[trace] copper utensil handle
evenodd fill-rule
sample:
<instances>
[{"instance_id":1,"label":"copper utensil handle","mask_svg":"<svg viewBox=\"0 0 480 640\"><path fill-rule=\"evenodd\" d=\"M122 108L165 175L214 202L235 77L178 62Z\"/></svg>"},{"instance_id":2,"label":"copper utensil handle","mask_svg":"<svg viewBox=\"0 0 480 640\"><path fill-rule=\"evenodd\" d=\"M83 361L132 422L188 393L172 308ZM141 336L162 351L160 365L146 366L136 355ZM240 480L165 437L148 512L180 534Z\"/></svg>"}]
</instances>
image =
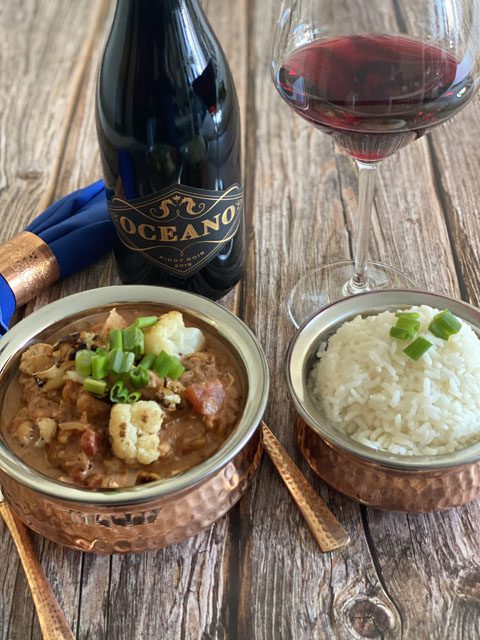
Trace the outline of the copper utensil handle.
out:
<instances>
[{"instance_id":1,"label":"copper utensil handle","mask_svg":"<svg viewBox=\"0 0 480 640\"><path fill-rule=\"evenodd\" d=\"M30 541L25 527L13 514L8 504L3 500L0 491L0 514L3 518L9 530L14 541L28 581L36 609L41 630L45 640L74 640L74 636L62 610L46 578L41 565L37 558Z\"/></svg>"},{"instance_id":2,"label":"copper utensil handle","mask_svg":"<svg viewBox=\"0 0 480 640\"><path fill-rule=\"evenodd\" d=\"M350 541L348 534L312 487L303 474L264 422L262 422L263 439L265 449L275 467L303 515L310 529L322 552L327 552L335 550L347 545Z\"/></svg>"}]
</instances>

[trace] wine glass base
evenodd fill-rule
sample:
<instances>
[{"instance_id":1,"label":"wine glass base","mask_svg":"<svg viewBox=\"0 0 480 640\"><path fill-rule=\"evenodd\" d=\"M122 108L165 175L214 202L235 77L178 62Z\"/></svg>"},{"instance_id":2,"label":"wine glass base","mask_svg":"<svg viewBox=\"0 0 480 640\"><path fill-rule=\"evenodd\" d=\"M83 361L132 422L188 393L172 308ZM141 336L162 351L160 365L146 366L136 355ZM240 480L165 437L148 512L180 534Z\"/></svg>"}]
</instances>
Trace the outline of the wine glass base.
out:
<instances>
[{"instance_id":1,"label":"wine glass base","mask_svg":"<svg viewBox=\"0 0 480 640\"><path fill-rule=\"evenodd\" d=\"M397 269L375 262L367 262L367 268L368 279L366 288L351 288L350 283L354 268L354 261L343 261L320 267L306 274L297 282L290 295L288 302L288 311L293 324L297 327L327 304L346 296L367 291L385 289L416 289L417 287L413 280Z\"/></svg>"}]
</instances>

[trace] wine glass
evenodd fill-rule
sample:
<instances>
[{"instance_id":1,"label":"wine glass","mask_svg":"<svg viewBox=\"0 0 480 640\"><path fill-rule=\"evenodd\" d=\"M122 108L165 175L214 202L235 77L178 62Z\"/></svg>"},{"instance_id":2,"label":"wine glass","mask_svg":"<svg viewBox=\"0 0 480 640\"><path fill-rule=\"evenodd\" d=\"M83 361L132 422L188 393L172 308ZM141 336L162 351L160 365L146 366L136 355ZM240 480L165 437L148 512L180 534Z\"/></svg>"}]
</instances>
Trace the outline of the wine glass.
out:
<instances>
[{"instance_id":1,"label":"wine glass","mask_svg":"<svg viewBox=\"0 0 480 640\"><path fill-rule=\"evenodd\" d=\"M277 90L293 111L322 131L332 136L336 146L355 159L359 172L358 218L355 260L325 265L303 276L294 287L289 300L290 316L296 325L329 302L347 295L382 288L415 288L412 280L398 270L379 263L367 262L371 210L373 204L376 169L380 161L453 116L467 104L478 88L480 80L480 0L319 0L284 0L274 39L272 75Z\"/></svg>"}]
</instances>

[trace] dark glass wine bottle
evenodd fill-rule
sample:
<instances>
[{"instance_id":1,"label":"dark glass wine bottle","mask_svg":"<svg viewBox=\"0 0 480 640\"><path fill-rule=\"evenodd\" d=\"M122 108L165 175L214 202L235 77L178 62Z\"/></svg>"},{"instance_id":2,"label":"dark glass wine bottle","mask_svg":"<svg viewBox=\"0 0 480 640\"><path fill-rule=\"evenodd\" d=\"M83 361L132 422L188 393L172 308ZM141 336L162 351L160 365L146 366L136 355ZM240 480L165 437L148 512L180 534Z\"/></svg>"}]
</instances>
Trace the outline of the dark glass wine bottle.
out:
<instances>
[{"instance_id":1,"label":"dark glass wine bottle","mask_svg":"<svg viewBox=\"0 0 480 640\"><path fill-rule=\"evenodd\" d=\"M124 282L163 285L191 290L215 299L229 291L242 276L245 259L245 244L239 107L232 76L223 52L197 0L118 0L112 28L105 50L98 76L96 120L109 209L118 237L115 253L120 276Z\"/></svg>"}]
</instances>

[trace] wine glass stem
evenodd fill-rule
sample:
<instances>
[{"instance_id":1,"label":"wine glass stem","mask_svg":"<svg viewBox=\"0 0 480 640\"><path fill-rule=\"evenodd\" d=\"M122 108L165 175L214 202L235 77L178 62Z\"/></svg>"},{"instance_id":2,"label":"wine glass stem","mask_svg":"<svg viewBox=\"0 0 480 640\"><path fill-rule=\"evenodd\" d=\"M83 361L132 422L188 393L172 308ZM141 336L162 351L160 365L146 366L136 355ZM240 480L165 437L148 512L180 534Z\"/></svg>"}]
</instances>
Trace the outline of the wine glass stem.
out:
<instances>
[{"instance_id":1,"label":"wine glass stem","mask_svg":"<svg viewBox=\"0 0 480 640\"><path fill-rule=\"evenodd\" d=\"M355 256L354 273L351 279L346 284L344 288L344 294L353 294L368 290L367 262L371 216L373 205L377 163L367 163L356 160L359 171L358 217L357 237L355 249Z\"/></svg>"}]
</instances>

